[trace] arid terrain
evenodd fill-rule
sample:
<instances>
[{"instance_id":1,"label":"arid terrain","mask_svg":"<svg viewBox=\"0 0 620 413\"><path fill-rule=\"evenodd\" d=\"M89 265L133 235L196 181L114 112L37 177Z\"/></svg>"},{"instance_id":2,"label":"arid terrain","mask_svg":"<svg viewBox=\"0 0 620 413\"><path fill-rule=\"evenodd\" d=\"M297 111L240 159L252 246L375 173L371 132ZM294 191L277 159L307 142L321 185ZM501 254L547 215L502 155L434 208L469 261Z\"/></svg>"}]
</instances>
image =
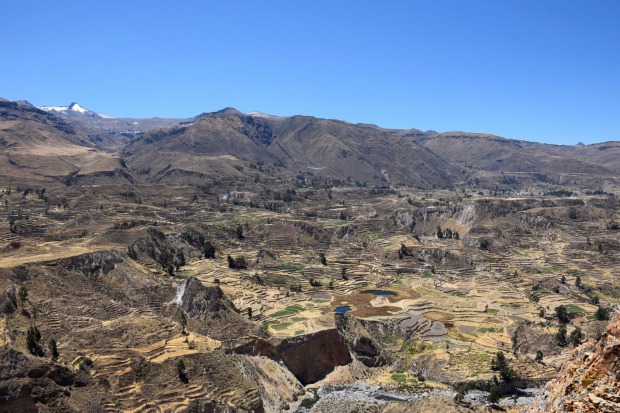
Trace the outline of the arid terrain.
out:
<instances>
[{"instance_id":1,"label":"arid terrain","mask_svg":"<svg viewBox=\"0 0 620 413\"><path fill-rule=\"evenodd\" d=\"M281 117L242 114L230 108L177 123L143 122L141 133L121 135L110 129L111 120L99 123L42 111L28 104L0 100L0 412L338 412L481 411L553 411L550 380L571 374L567 362L575 351L611 340L606 328L620 297L620 209L617 143L572 147L528 143L479 134L398 131L305 116ZM604 385L618 385L617 377Z\"/></svg>"}]
</instances>

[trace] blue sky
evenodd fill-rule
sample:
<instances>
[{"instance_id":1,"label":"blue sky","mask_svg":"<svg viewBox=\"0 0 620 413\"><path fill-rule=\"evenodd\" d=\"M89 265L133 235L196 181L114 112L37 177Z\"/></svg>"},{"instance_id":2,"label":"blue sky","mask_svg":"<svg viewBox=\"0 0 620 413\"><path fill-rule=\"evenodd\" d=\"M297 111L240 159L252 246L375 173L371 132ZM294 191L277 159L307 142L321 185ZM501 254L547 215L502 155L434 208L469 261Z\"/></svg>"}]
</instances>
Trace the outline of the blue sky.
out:
<instances>
[{"instance_id":1,"label":"blue sky","mask_svg":"<svg viewBox=\"0 0 620 413\"><path fill-rule=\"evenodd\" d=\"M65 105L73 101L98 112L119 117L187 117L231 106L244 112L259 111L280 115L301 114L375 124L386 127L487 132L511 138L566 144L620 140L620 1L412 1L113 1L56 1L31 2L5 1L0 10L0 36L4 40L0 57L0 98L26 99L37 105Z\"/></svg>"}]
</instances>

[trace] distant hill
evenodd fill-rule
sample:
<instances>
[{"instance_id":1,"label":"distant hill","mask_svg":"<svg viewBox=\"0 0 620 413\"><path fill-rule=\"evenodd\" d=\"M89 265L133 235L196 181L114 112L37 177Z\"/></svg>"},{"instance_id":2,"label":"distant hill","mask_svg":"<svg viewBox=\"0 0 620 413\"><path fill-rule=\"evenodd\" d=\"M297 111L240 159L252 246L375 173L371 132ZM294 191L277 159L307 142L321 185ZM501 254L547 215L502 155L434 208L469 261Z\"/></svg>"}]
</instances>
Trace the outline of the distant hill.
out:
<instances>
[{"instance_id":1,"label":"distant hill","mask_svg":"<svg viewBox=\"0 0 620 413\"><path fill-rule=\"evenodd\" d=\"M12 181L22 180L74 182L76 178L108 183L117 178L127 182L200 185L218 179L290 186L301 180L311 187L316 180L360 186L409 185L421 188L450 188L465 184L474 188L527 189L541 184L555 186L568 183L591 189L614 185L620 162L620 142L609 142L591 145L552 145L509 139L482 133L421 131L417 129L387 129L371 124L356 124L307 116L276 116L259 112L245 114L231 108L186 119L118 119L99 114L80 105L35 107L26 101L12 102L0 99L0 174Z\"/></svg>"},{"instance_id":2,"label":"distant hill","mask_svg":"<svg viewBox=\"0 0 620 413\"><path fill-rule=\"evenodd\" d=\"M120 158L97 149L87 136L75 128L65 120L25 103L20 104L1 99L0 104L0 176L4 182L28 185L51 183L70 185L80 182L131 182L132 178L121 162Z\"/></svg>"},{"instance_id":3,"label":"distant hill","mask_svg":"<svg viewBox=\"0 0 620 413\"><path fill-rule=\"evenodd\" d=\"M610 158L603 162L591 155L593 151L589 145L584 147L552 145L508 139L489 134L458 132L448 132L444 133L424 133L406 137L429 149L450 163L468 168L474 171L480 171L477 175L487 178L488 182L495 180L499 182L507 181L506 174L536 180L566 180L568 175L570 180L583 180L582 174L588 179L593 177L608 176L613 173L608 167L613 164L612 158L619 159L618 154L609 152Z\"/></svg>"},{"instance_id":4,"label":"distant hill","mask_svg":"<svg viewBox=\"0 0 620 413\"><path fill-rule=\"evenodd\" d=\"M192 121L172 128L152 131L134 139L127 147L124 153L132 167L146 174L148 179L157 181L175 174L181 174L186 182L188 175L235 174L234 166L262 163L284 167L294 174L299 173L370 184L405 183L422 187L449 186L460 171L430 151L412 142L375 128L305 116L277 117L260 114L252 116L228 108L219 112L204 114Z\"/></svg>"},{"instance_id":5,"label":"distant hill","mask_svg":"<svg viewBox=\"0 0 620 413\"><path fill-rule=\"evenodd\" d=\"M143 118L117 118L97 113L85 108L77 103L73 102L68 106L42 106L38 108L42 110L60 117L64 119L75 128L79 129L88 136L91 141L100 149L112 152L117 152L133 138L151 130L159 128L167 128L190 119Z\"/></svg>"}]
</instances>

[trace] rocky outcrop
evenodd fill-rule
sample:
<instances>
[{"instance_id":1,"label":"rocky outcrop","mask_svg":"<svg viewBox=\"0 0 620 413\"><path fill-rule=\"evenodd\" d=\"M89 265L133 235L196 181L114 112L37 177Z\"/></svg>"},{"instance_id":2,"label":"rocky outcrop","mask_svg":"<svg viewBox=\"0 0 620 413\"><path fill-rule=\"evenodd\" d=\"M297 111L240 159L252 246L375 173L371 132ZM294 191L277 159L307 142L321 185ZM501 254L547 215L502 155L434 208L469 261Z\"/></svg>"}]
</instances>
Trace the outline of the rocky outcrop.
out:
<instances>
[{"instance_id":1,"label":"rocky outcrop","mask_svg":"<svg viewBox=\"0 0 620 413\"><path fill-rule=\"evenodd\" d=\"M378 340L376 340L368 330L364 326L361 322L351 315L345 313L335 315L336 327L344 339L352 354L367 367L375 367L382 366L390 362L388 354Z\"/></svg>"},{"instance_id":2,"label":"rocky outcrop","mask_svg":"<svg viewBox=\"0 0 620 413\"><path fill-rule=\"evenodd\" d=\"M73 372L66 367L26 357L23 353L13 349L0 351L0 410L10 412L26 412L26 413L43 411L56 412L75 412L68 402L71 387L85 387L90 380L87 374Z\"/></svg>"},{"instance_id":3,"label":"rocky outcrop","mask_svg":"<svg viewBox=\"0 0 620 413\"><path fill-rule=\"evenodd\" d=\"M10 314L16 311L17 307L16 290L17 292L16 285L11 285L0 294L0 314Z\"/></svg>"},{"instance_id":4,"label":"rocky outcrop","mask_svg":"<svg viewBox=\"0 0 620 413\"><path fill-rule=\"evenodd\" d=\"M591 340L576 349L569 360L563 366L557 378L548 383L544 395L534 403L530 411L534 413L555 412L620 412L620 316L616 316L609 325L607 330L597 342Z\"/></svg>"},{"instance_id":5,"label":"rocky outcrop","mask_svg":"<svg viewBox=\"0 0 620 413\"><path fill-rule=\"evenodd\" d=\"M254 383L258 390L265 410L265 412L281 412L290 408L292 403L305 393L305 389L293 374L281 363L275 361L270 358L257 356L247 356L239 355L237 359L237 367Z\"/></svg>"},{"instance_id":6,"label":"rocky outcrop","mask_svg":"<svg viewBox=\"0 0 620 413\"><path fill-rule=\"evenodd\" d=\"M111 271L116 268L116 266L124 261L125 257L123 252L112 250L106 251L97 251L61 260L51 263L52 265L55 263L71 270L76 270L93 277L100 276L107 274Z\"/></svg>"},{"instance_id":7,"label":"rocky outcrop","mask_svg":"<svg viewBox=\"0 0 620 413\"><path fill-rule=\"evenodd\" d=\"M188 326L193 330L228 343L239 337L250 336L259 336L263 334L261 328L252 323L240 314L232 302L228 299L219 286L205 286L193 276L184 281L178 286L176 296L168 306L169 315L175 319L181 319L180 310L188 316Z\"/></svg>"},{"instance_id":8,"label":"rocky outcrop","mask_svg":"<svg viewBox=\"0 0 620 413\"><path fill-rule=\"evenodd\" d=\"M180 285L177 295L175 298L175 302L180 305L187 314L192 318L202 319L207 317L212 318L220 318L231 312L237 313L234 305L225 295L219 286L204 286L200 281L193 277L190 277Z\"/></svg>"},{"instance_id":9,"label":"rocky outcrop","mask_svg":"<svg viewBox=\"0 0 620 413\"><path fill-rule=\"evenodd\" d=\"M140 258L147 261L152 260L160 265L167 260L166 255L173 256L176 252L182 251L185 258L194 257L199 257L203 255L204 236L195 229L187 228L179 232L167 234L154 228L146 228L147 236L136 241L132 246L133 249Z\"/></svg>"}]
</instances>

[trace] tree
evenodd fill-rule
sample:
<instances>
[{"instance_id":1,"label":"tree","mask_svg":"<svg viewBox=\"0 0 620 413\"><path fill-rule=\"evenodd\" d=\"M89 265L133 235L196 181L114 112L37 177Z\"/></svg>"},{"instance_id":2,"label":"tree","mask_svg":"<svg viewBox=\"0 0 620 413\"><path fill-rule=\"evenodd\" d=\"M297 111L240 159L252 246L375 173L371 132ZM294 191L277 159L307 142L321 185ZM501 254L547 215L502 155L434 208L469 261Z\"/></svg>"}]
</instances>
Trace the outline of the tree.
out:
<instances>
[{"instance_id":1,"label":"tree","mask_svg":"<svg viewBox=\"0 0 620 413\"><path fill-rule=\"evenodd\" d=\"M466 394L469 389L467 384L460 384L456 389L456 393L454 399L455 403L462 403Z\"/></svg>"},{"instance_id":2,"label":"tree","mask_svg":"<svg viewBox=\"0 0 620 413\"><path fill-rule=\"evenodd\" d=\"M228 266L228 267L232 269L243 269L247 268L247 265L244 256L240 256L236 258L234 258L229 255L227 256Z\"/></svg>"},{"instance_id":3,"label":"tree","mask_svg":"<svg viewBox=\"0 0 620 413\"><path fill-rule=\"evenodd\" d=\"M215 254L216 250L214 246L208 241L206 241L203 246L204 248L204 254L205 258L210 259L215 259Z\"/></svg>"},{"instance_id":4,"label":"tree","mask_svg":"<svg viewBox=\"0 0 620 413\"><path fill-rule=\"evenodd\" d=\"M543 360L543 352L541 350L537 350L535 360L537 362L542 362Z\"/></svg>"},{"instance_id":5,"label":"tree","mask_svg":"<svg viewBox=\"0 0 620 413\"><path fill-rule=\"evenodd\" d=\"M565 284L566 282L566 276L564 275L563 274L560 280L561 284Z\"/></svg>"},{"instance_id":6,"label":"tree","mask_svg":"<svg viewBox=\"0 0 620 413\"><path fill-rule=\"evenodd\" d=\"M544 318L545 316L545 310L542 306L539 311L539 316L540 318Z\"/></svg>"},{"instance_id":7,"label":"tree","mask_svg":"<svg viewBox=\"0 0 620 413\"><path fill-rule=\"evenodd\" d=\"M514 333L511 338L512 343L513 353L515 356L516 358L518 355L518 351L520 346L519 342L518 331L519 331L517 328L514 332Z\"/></svg>"},{"instance_id":8,"label":"tree","mask_svg":"<svg viewBox=\"0 0 620 413\"><path fill-rule=\"evenodd\" d=\"M314 287L320 287L322 284L320 280L316 280L315 278L311 278L309 281L310 285Z\"/></svg>"},{"instance_id":9,"label":"tree","mask_svg":"<svg viewBox=\"0 0 620 413\"><path fill-rule=\"evenodd\" d=\"M179 378L182 382L187 383L188 380L185 372L186 368L184 361L180 358L177 363L177 371Z\"/></svg>"},{"instance_id":10,"label":"tree","mask_svg":"<svg viewBox=\"0 0 620 413\"><path fill-rule=\"evenodd\" d=\"M482 239L484 240L480 241L480 247L478 247L482 250L486 250L487 252L489 248L491 243L490 242L490 241L486 239Z\"/></svg>"},{"instance_id":11,"label":"tree","mask_svg":"<svg viewBox=\"0 0 620 413\"><path fill-rule=\"evenodd\" d=\"M320 253L319 255L320 261L322 265L327 265L327 261L326 257L324 253Z\"/></svg>"},{"instance_id":12,"label":"tree","mask_svg":"<svg viewBox=\"0 0 620 413\"><path fill-rule=\"evenodd\" d=\"M581 277L578 275L577 274L575 281L575 286L579 288L581 287Z\"/></svg>"},{"instance_id":13,"label":"tree","mask_svg":"<svg viewBox=\"0 0 620 413\"><path fill-rule=\"evenodd\" d=\"M182 329L182 334L185 335L186 335L187 318L184 311L182 309L181 311L181 318L180 322Z\"/></svg>"},{"instance_id":14,"label":"tree","mask_svg":"<svg viewBox=\"0 0 620 413\"><path fill-rule=\"evenodd\" d=\"M58 360L59 354L57 347L57 343L55 339L53 338L52 337L49 341L48 346L50 350L51 354L51 358L54 362Z\"/></svg>"},{"instance_id":15,"label":"tree","mask_svg":"<svg viewBox=\"0 0 620 413\"><path fill-rule=\"evenodd\" d=\"M598 306L597 310L595 313L595 317L597 320L604 321L609 319L609 310L606 308Z\"/></svg>"},{"instance_id":16,"label":"tree","mask_svg":"<svg viewBox=\"0 0 620 413\"><path fill-rule=\"evenodd\" d=\"M490 390L489 395L488 393L487 399L490 403L494 404L500 401L500 387L497 385L493 385Z\"/></svg>"},{"instance_id":17,"label":"tree","mask_svg":"<svg viewBox=\"0 0 620 413\"><path fill-rule=\"evenodd\" d=\"M455 231L454 234L454 239L459 240L460 238L459 232L457 231Z\"/></svg>"},{"instance_id":18,"label":"tree","mask_svg":"<svg viewBox=\"0 0 620 413\"><path fill-rule=\"evenodd\" d=\"M238 269L243 269L247 268L247 265L244 256L240 256L235 259L235 267Z\"/></svg>"},{"instance_id":19,"label":"tree","mask_svg":"<svg viewBox=\"0 0 620 413\"><path fill-rule=\"evenodd\" d=\"M573 207L571 207L568 212L568 217L571 219L576 219L578 218L578 214L577 210Z\"/></svg>"},{"instance_id":20,"label":"tree","mask_svg":"<svg viewBox=\"0 0 620 413\"><path fill-rule=\"evenodd\" d=\"M242 240L244 239L243 227L240 225L239 224L236 228L236 235L237 239Z\"/></svg>"},{"instance_id":21,"label":"tree","mask_svg":"<svg viewBox=\"0 0 620 413\"><path fill-rule=\"evenodd\" d=\"M137 253L134 248L133 246L128 246L128 257L133 260L136 260L137 258Z\"/></svg>"},{"instance_id":22,"label":"tree","mask_svg":"<svg viewBox=\"0 0 620 413\"><path fill-rule=\"evenodd\" d=\"M184 253L181 249L180 249L176 251L176 265L180 267L186 265L186 261Z\"/></svg>"},{"instance_id":23,"label":"tree","mask_svg":"<svg viewBox=\"0 0 620 413\"><path fill-rule=\"evenodd\" d=\"M563 347L567 345L567 330L565 325L561 324L556 335L556 340L559 346Z\"/></svg>"},{"instance_id":24,"label":"tree","mask_svg":"<svg viewBox=\"0 0 620 413\"><path fill-rule=\"evenodd\" d=\"M247 314L249 319L252 319L252 315L253 311L251 307L248 307L247 310Z\"/></svg>"},{"instance_id":25,"label":"tree","mask_svg":"<svg viewBox=\"0 0 620 413\"><path fill-rule=\"evenodd\" d=\"M26 342L28 350L33 354L37 355L41 353L41 348L40 350L39 342L41 338L41 334L37 327L35 326L29 328L27 332L27 338Z\"/></svg>"},{"instance_id":26,"label":"tree","mask_svg":"<svg viewBox=\"0 0 620 413\"><path fill-rule=\"evenodd\" d=\"M565 324L569 322L569 318L567 308L563 305L561 305L557 307L556 306L555 310L557 318L560 323Z\"/></svg>"},{"instance_id":27,"label":"tree","mask_svg":"<svg viewBox=\"0 0 620 413\"><path fill-rule=\"evenodd\" d=\"M444 235L443 231L440 225L437 226L437 230L436 232L437 238L441 239L445 236Z\"/></svg>"},{"instance_id":28,"label":"tree","mask_svg":"<svg viewBox=\"0 0 620 413\"><path fill-rule=\"evenodd\" d=\"M496 356L492 359L491 366L492 370L500 372L500 376L505 382L509 382L515 378L516 374L513 369L509 367L508 363L502 351L500 351L496 353Z\"/></svg>"},{"instance_id":29,"label":"tree","mask_svg":"<svg viewBox=\"0 0 620 413\"><path fill-rule=\"evenodd\" d=\"M569 340L573 347L577 347L580 344L584 337L584 335L582 331L579 327L576 327L571 333L569 337Z\"/></svg>"},{"instance_id":30,"label":"tree","mask_svg":"<svg viewBox=\"0 0 620 413\"><path fill-rule=\"evenodd\" d=\"M18 294L21 303L22 309L23 311L24 307L24 303L27 301L28 297L28 289L23 285L19 287Z\"/></svg>"}]
</instances>

